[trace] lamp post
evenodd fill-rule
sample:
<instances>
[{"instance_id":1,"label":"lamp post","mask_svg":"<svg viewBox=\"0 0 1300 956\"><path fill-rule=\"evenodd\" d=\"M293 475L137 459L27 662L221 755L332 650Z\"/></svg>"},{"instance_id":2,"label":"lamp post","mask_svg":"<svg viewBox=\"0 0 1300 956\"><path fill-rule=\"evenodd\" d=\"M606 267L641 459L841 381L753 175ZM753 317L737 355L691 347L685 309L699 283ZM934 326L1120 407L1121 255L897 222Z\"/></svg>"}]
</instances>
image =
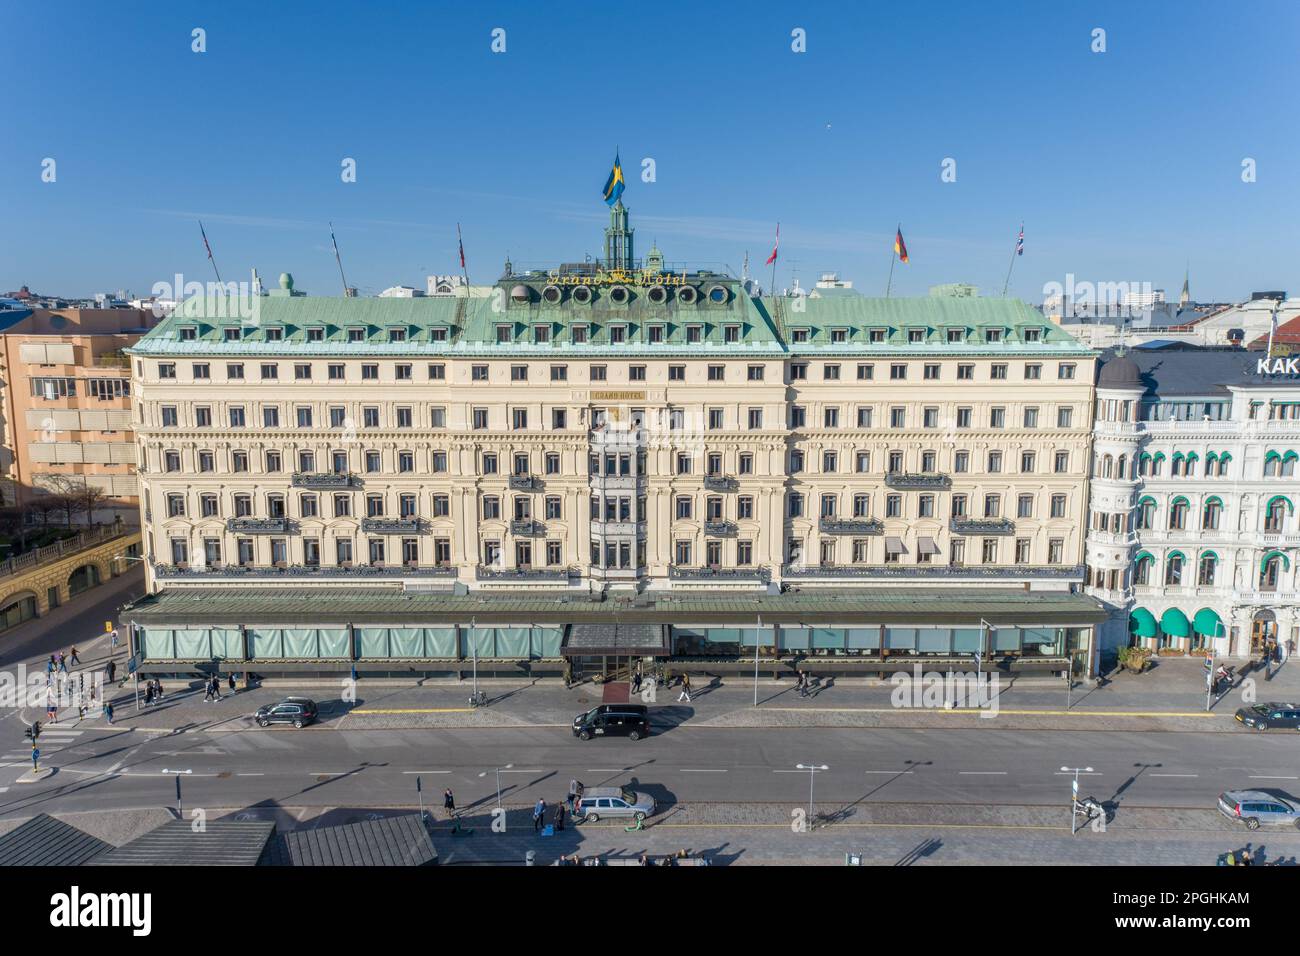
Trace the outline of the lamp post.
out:
<instances>
[{"instance_id":1,"label":"lamp post","mask_svg":"<svg viewBox=\"0 0 1300 956\"><path fill-rule=\"evenodd\" d=\"M810 791L808 817L809 831L812 827L813 813L813 791L816 772L824 772L830 768L826 765L810 765L798 764L795 769L808 771L810 775Z\"/></svg>"},{"instance_id":2,"label":"lamp post","mask_svg":"<svg viewBox=\"0 0 1300 956\"><path fill-rule=\"evenodd\" d=\"M982 618L979 621L982 627L981 631L980 644L976 654L977 672L977 682L982 673L982 658L984 655L988 638L991 633L995 628L991 623Z\"/></svg>"},{"instance_id":3,"label":"lamp post","mask_svg":"<svg viewBox=\"0 0 1300 956\"><path fill-rule=\"evenodd\" d=\"M499 811L501 808L501 794L500 773L504 770L508 770L513 769L513 762L502 767L495 768L496 786L496 806ZM479 773L480 778L486 775L487 771Z\"/></svg>"},{"instance_id":4,"label":"lamp post","mask_svg":"<svg viewBox=\"0 0 1300 956\"><path fill-rule=\"evenodd\" d=\"M472 691L474 700L477 704L478 698L477 671L477 651L476 616L472 616L471 621L470 641L471 645L473 666L472 675L472 680L473 686Z\"/></svg>"},{"instance_id":5,"label":"lamp post","mask_svg":"<svg viewBox=\"0 0 1300 956\"><path fill-rule=\"evenodd\" d=\"M1082 768L1076 767L1072 768L1063 766L1060 772L1067 773L1073 773L1072 788L1072 835L1077 834L1078 798L1078 779L1080 772L1090 773L1094 771L1091 766Z\"/></svg>"},{"instance_id":6,"label":"lamp post","mask_svg":"<svg viewBox=\"0 0 1300 956\"><path fill-rule=\"evenodd\" d=\"M753 706L758 707L759 659L759 646L761 638L761 632L762 628L761 615L757 615L757 619L755 640L754 681Z\"/></svg>"}]
</instances>

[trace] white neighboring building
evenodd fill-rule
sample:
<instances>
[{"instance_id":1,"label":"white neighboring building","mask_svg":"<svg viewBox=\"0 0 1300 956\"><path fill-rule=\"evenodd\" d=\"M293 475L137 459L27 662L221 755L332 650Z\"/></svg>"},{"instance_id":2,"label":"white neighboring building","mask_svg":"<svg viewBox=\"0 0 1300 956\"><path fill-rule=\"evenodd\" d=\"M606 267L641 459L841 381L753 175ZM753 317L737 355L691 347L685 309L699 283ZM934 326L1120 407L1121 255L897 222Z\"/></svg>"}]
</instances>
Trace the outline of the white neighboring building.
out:
<instances>
[{"instance_id":1,"label":"white neighboring building","mask_svg":"<svg viewBox=\"0 0 1300 956\"><path fill-rule=\"evenodd\" d=\"M395 286L386 289L379 293L377 297L388 298L408 298L423 297L426 293L413 287L401 286Z\"/></svg>"},{"instance_id":2,"label":"white neighboring building","mask_svg":"<svg viewBox=\"0 0 1300 956\"><path fill-rule=\"evenodd\" d=\"M431 297L466 297L464 276L456 275L429 275L427 279L427 295ZM486 298L490 296L495 286L476 286L470 285L468 298Z\"/></svg>"},{"instance_id":3,"label":"white neighboring building","mask_svg":"<svg viewBox=\"0 0 1300 956\"><path fill-rule=\"evenodd\" d=\"M1235 350L1186 349L1128 353L1103 363L1097 381L1089 528L1086 544L1086 591L1112 609L1112 618L1098 629L1102 654L1136 642L1151 648L1202 649L1212 644L1219 655L1242 657L1257 652L1265 639L1275 636L1286 653L1300 640L1300 608L1296 564L1300 556L1300 377L1256 373L1258 355Z\"/></svg>"}]
</instances>

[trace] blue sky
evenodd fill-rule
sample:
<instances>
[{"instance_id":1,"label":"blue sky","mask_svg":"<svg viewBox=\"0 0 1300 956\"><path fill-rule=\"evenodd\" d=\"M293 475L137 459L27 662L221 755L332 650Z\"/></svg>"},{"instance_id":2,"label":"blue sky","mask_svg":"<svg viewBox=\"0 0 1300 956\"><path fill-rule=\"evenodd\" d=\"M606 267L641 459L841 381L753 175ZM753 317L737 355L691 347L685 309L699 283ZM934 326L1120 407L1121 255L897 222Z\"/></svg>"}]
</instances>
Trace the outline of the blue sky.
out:
<instances>
[{"instance_id":1,"label":"blue sky","mask_svg":"<svg viewBox=\"0 0 1300 956\"><path fill-rule=\"evenodd\" d=\"M894 294L922 294L934 283L965 280L998 294L1022 218L1027 252L1017 263L1010 291L1036 302L1046 281L1149 281L1176 296L1187 262L1198 299L1235 299L1257 289L1300 290L1297 262L1300 195L1293 67L1300 5L1288 2L1002 3L535 3L5 3L0 13L9 58L0 103L8 128L0 166L0 286L75 296L125 287L140 293L180 271L190 280L212 278L195 221L202 217L225 279L293 272L299 288L335 296L340 286L326 223L333 219L349 280L366 294L457 269L455 223L462 222L472 281L495 279L505 258L539 266L598 253L607 213L599 194L617 145L630 181L626 197L641 254L656 240L668 259L739 269L746 250L760 278L776 220L782 221L779 284L833 269L871 295L884 294L895 224L901 220L913 262L895 270ZM207 53L190 51L194 27L207 30ZM807 30L807 53L791 52L793 28ZM506 53L491 53L491 30L506 29ZM340 162L356 159L357 182L341 182ZM955 158L957 182L940 182L940 164ZM655 159L657 181L640 181L642 158ZM40 181L44 158L56 159L57 182ZM1241 182L1241 161L1256 160L1257 182ZM1090 51L1095 27L1106 29L1106 53Z\"/></svg>"}]
</instances>

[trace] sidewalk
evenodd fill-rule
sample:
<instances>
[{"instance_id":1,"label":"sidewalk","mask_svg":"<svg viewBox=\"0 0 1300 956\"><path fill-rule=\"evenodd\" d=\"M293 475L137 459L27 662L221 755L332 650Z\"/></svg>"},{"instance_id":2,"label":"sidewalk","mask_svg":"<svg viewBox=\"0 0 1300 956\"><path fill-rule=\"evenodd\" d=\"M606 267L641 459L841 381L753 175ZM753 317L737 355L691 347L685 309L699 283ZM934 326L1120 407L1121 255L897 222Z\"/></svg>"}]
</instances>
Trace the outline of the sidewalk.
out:
<instances>
[{"instance_id":1,"label":"sidewalk","mask_svg":"<svg viewBox=\"0 0 1300 956\"><path fill-rule=\"evenodd\" d=\"M1238 732L1232 713L1243 704L1243 692L1253 692L1255 701L1300 699L1300 666L1282 665L1268 682L1261 671L1247 675L1206 713L1205 674L1198 660L1166 660L1147 674L1120 673L1099 687L1075 686L1067 709L1065 682L1043 678L1004 679L995 686L995 708L945 708L943 687L903 694L893 682L859 678L840 678L801 699L792 681L758 680L758 707L754 707L754 682L733 676L708 685L695 681L691 702L678 701L680 687L657 688L652 699L636 698L653 706L655 725L661 729L685 723L698 727L860 727L935 728L984 726L1001 729L1165 730L1169 731ZM221 701L205 702L201 685L164 682L165 698L155 706L135 708L132 682L114 693L115 726L157 732L244 730L254 725L250 715L260 706L293 695L312 697L320 705L321 721L310 730L375 730L421 728L494 728L524 726L569 727L574 716L602 702L603 687L589 683L566 689L556 680L483 680L478 683L489 697L488 707L475 709L467 704L472 684L448 680L359 680L354 703L343 701L344 680L285 680L229 695L223 683ZM106 728L106 722L96 714L80 725Z\"/></svg>"}]
</instances>

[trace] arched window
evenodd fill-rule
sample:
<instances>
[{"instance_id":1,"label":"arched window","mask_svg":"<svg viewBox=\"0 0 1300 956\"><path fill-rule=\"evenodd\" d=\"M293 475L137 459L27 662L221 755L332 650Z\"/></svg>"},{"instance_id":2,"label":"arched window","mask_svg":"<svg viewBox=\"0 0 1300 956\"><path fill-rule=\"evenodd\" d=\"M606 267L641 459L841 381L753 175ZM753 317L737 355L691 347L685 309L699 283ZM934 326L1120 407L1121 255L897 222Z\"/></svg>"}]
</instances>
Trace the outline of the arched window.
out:
<instances>
[{"instance_id":1,"label":"arched window","mask_svg":"<svg viewBox=\"0 0 1300 956\"><path fill-rule=\"evenodd\" d=\"M1102 459L1101 475L1104 479L1108 479L1112 478L1113 474L1114 458L1109 454L1105 454Z\"/></svg>"},{"instance_id":2,"label":"arched window","mask_svg":"<svg viewBox=\"0 0 1300 956\"><path fill-rule=\"evenodd\" d=\"M1133 581L1135 585L1148 585L1150 582L1150 574L1154 563L1154 559L1152 555L1146 552L1142 552L1136 557L1134 565Z\"/></svg>"},{"instance_id":3,"label":"arched window","mask_svg":"<svg viewBox=\"0 0 1300 956\"><path fill-rule=\"evenodd\" d=\"M1206 469L1205 473L1207 477L1212 476L1217 473L1218 455L1214 452L1207 453L1206 464Z\"/></svg>"},{"instance_id":4,"label":"arched window","mask_svg":"<svg viewBox=\"0 0 1300 956\"><path fill-rule=\"evenodd\" d=\"M1297 461L1300 457L1295 451L1288 451L1282 456L1281 469L1281 475L1284 477L1293 477L1296 472L1296 465Z\"/></svg>"},{"instance_id":5,"label":"arched window","mask_svg":"<svg viewBox=\"0 0 1300 956\"><path fill-rule=\"evenodd\" d=\"M1219 529L1222 511L1222 502L1216 495L1206 499L1203 510L1202 521L1202 530L1210 531Z\"/></svg>"},{"instance_id":6,"label":"arched window","mask_svg":"<svg viewBox=\"0 0 1300 956\"><path fill-rule=\"evenodd\" d=\"M1143 530L1152 529L1154 525L1156 506L1155 500L1150 497L1144 497L1138 502L1136 520L1136 525L1138 530Z\"/></svg>"},{"instance_id":7,"label":"arched window","mask_svg":"<svg viewBox=\"0 0 1300 956\"><path fill-rule=\"evenodd\" d=\"M1120 455L1117 461L1117 477L1121 480L1129 480L1128 469L1128 461L1126 455Z\"/></svg>"},{"instance_id":8,"label":"arched window","mask_svg":"<svg viewBox=\"0 0 1300 956\"><path fill-rule=\"evenodd\" d=\"M1184 474L1190 476L1195 476L1197 472L1197 466L1199 463L1199 456L1195 453L1190 453L1186 456Z\"/></svg>"},{"instance_id":9,"label":"arched window","mask_svg":"<svg viewBox=\"0 0 1300 956\"><path fill-rule=\"evenodd\" d=\"M1144 477L1151 474L1153 460L1151 455L1147 453L1143 453L1139 458L1138 472L1140 477Z\"/></svg>"},{"instance_id":10,"label":"arched window","mask_svg":"<svg viewBox=\"0 0 1300 956\"><path fill-rule=\"evenodd\" d=\"M1169 554L1166 559L1165 582L1166 586L1177 586L1181 584L1185 558L1181 552L1176 551Z\"/></svg>"},{"instance_id":11,"label":"arched window","mask_svg":"<svg viewBox=\"0 0 1300 956\"><path fill-rule=\"evenodd\" d=\"M1214 586L1218 561L1218 556L1213 552L1204 552L1201 557L1199 563L1197 584L1201 586Z\"/></svg>"},{"instance_id":12,"label":"arched window","mask_svg":"<svg viewBox=\"0 0 1300 956\"><path fill-rule=\"evenodd\" d=\"M1150 474L1157 477L1162 474L1163 464L1167 457L1162 453L1156 453L1152 459L1151 464L1151 469Z\"/></svg>"},{"instance_id":13,"label":"arched window","mask_svg":"<svg viewBox=\"0 0 1300 956\"><path fill-rule=\"evenodd\" d=\"M1185 497L1179 496L1171 502L1169 522L1168 526L1170 530L1185 530L1187 515L1189 508L1189 502Z\"/></svg>"},{"instance_id":14,"label":"arched window","mask_svg":"<svg viewBox=\"0 0 1300 956\"><path fill-rule=\"evenodd\" d=\"M1227 476L1228 472L1228 467L1231 460L1231 454L1226 452L1219 456L1218 468L1217 472L1218 476Z\"/></svg>"},{"instance_id":15,"label":"arched window","mask_svg":"<svg viewBox=\"0 0 1300 956\"><path fill-rule=\"evenodd\" d=\"M1289 559L1282 552L1274 551L1265 555L1261 562L1259 581L1259 589L1265 591L1275 591L1278 586L1282 571L1289 570Z\"/></svg>"},{"instance_id":16,"label":"arched window","mask_svg":"<svg viewBox=\"0 0 1300 956\"><path fill-rule=\"evenodd\" d=\"M1265 456L1263 473L1265 477L1277 477L1280 473L1281 457L1277 451L1269 451Z\"/></svg>"},{"instance_id":17,"label":"arched window","mask_svg":"<svg viewBox=\"0 0 1300 956\"><path fill-rule=\"evenodd\" d=\"M1287 515L1293 509L1290 500L1284 496L1278 495L1269 500L1266 506L1264 531L1269 532L1281 532L1284 528Z\"/></svg>"}]
</instances>

